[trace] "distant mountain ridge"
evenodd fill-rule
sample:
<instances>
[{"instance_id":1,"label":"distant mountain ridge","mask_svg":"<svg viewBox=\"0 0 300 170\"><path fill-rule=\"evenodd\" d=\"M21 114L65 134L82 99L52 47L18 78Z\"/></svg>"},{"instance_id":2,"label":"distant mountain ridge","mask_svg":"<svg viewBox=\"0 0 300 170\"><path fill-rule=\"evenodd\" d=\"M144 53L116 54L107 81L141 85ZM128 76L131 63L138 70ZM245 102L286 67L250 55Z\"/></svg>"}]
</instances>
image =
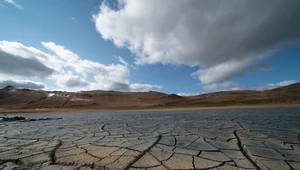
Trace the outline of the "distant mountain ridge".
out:
<instances>
[{"instance_id":1,"label":"distant mountain ridge","mask_svg":"<svg viewBox=\"0 0 300 170\"><path fill-rule=\"evenodd\" d=\"M92 91L70 92L33 90L27 89L17 89L12 86L8 86L0 90L0 111L6 110L39 110L43 109L48 110L62 109L83 110L120 110L143 109L179 108L211 107L222 106L233 106L256 105L273 105L300 104L300 83L296 83L291 85L269 90L257 91L252 90L230 91L225 91L198 95L196 96L179 96L175 94L166 94L164 93L151 91L147 92L130 92L108 91L102 91L98 90Z\"/></svg>"}]
</instances>

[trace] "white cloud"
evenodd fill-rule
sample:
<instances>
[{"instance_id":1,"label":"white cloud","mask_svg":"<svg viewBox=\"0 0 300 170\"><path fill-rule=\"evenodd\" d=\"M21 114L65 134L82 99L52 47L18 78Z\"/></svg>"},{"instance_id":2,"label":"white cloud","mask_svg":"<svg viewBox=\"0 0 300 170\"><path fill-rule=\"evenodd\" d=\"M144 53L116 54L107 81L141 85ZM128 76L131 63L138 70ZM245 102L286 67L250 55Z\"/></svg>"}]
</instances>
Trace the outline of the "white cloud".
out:
<instances>
[{"instance_id":1,"label":"white cloud","mask_svg":"<svg viewBox=\"0 0 300 170\"><path fill-rule=\"evenodd\" d=\"M78 55L67 49L63 46L57 45L52 42L42 42L43 46L58 56L64 61L65 61L65 65L69 67L78 74L83 75L81 78L79 75L68 75L67 78L62 78L66 81L61 82L60 78L56 78L58 82L57 82L60 86L77 88L80 87L80 88L85 87L86 90L91 90L96 89L107 90L130 91L146 91L152 86L152 88L157 87L156 85L150 85L146 84L142 87L142 83L140 88L134 88L137 86L132 85L129 78L130 72L128 68L129 64L124 60L120 57L118 57L119 61L124 65L116 64L106 65L96 62L89 60L81 59ZM89 74L93 74L94 82L89 82L83 78ZM154 89L160 89L159 87Z\"/></svg>"},{"instance_id":2,"label":"white cloud","mask_svg":"<svg viewBox=\"0 0 300 170\"><path fill-rule=\"evenodd\" d=\"M133 91L156 91L163 88L161 87L163 86L157 85L145 84L133 83L135 84L130 84L130 90Z\"/></svg>"},{"instance_id":3,"label":"white cloud","mask_svg":"<svg viewBox=\"0 0 300 170\"><path fill-rule=\"evenodd\" d=\"M215 83L204 85L202 87L205 92L214 92L223 91L227 91L242 90L244 88L241 84L233 82L227 81L225 82L219 83Z\"/></svg>"},{"instance_id":4,"label":"white cloud","mask_svg":"<svg viewBox=\"0 0 300 170\"><path fill-rule=\"evenodd\" d=\"M53 52L58 56L65 61L69 62L67 64L73 63L77 61L78 59L79 61L79 56L71 51L67 49L66 50L64 46L56 45L55 43L51 42L42 42L42 45L49 50Z\"/></svg>"},{"instance_id":5,"label":"white cloud","mask_svg":"<svg viewBox=\"0 0 300 170\"><path fill-rule=\"evenodd\" d=\"M136 86L130 84L130 72L128 66L131 66L127 63L106 65L96 62L90 60L82 59L76 54L70 50L66 49L64 46L58 45L52 42L42 42L42 45L47 49L53 53L53 55L44 52L33 47L29 47L17 42L0 41L0 54L1 58L0 67L0 80L10 81L20 79L37 79L51 81L55 81L58 88L52 86L51 89L69 90L73 91L86 90L108 90L131 91L146 91L150 88L159 89L158 86L145 84L143 87L142 83L140 88L135 88ZM87 79L88 75L93 78Z\"/></svg>"},{"instance_id":6,"label":"white cloud","mask_svg":"<svg viewBox=\"0 0 300 170\"><path fill-rule=\"evenodd\" d=\"M281 87L293 84L299 82L295 80L284 80L286 81L282 81L277 83L271 83L264 85L253 86L252 89L259 90L267 90Z\"/></svg>"},{"instance_id":7,"label":"white cloud","mask_svg":"<svg viewBox=\"0 0 300 170\"><path fill-rule=\"evenodd\" d=\"M58 86L63 88L64 87L71 88L71 89L75 87L77 88L80 87L85 87L89 85L89 83L84 79L78 76L73 75L69 75L67 74L65 75L61 75L57 80L57 82Z\"/></svg>"},{"instance_id":8,"label":"white cloud","mask_svg":"<svg viewBox=\"0 0 300 170\"><path fill-rule=\"evenodd\" d=\"M89 60L82 60L78 55L67 49L63 46L57 45L52 42L42 42L43 46L54 53L58 56L65 61L66 66L72 68L75 72L84 76L85 77L89 74L94 74L94 79L97 83L93 86L91 82L92 88L98 88L104 90L120 90L120 84L124 84L129 85L129 70L127 66L122 65L118 64L104 65L100 63ZM78 77L74 81L78 82ZM128 90L126 87L122 90ZM66 83L58 83L62 85ZM68 78L75 78L75 76L71 76L73 77ZM71 79L67 80L71 82Z\"/></svg>"},{"instance_id":9,"label":"white cloud","mask_svg":"<svg viewBox=\"0 0 300 170\"><path fill-rule=\"evenodd\" d=\"M199 93L179 93L176 95L183 96L196 96L201 94Z\"/></svg>"},{"instance_id":10,"label":"white cloud","mask_svg":"<svg viewBox=\"0 0 300 170\"><path fill-rule=\"evenodd\" d=\"M198 78L202 83L207 84L219 82L229 79L229 78L238 76L242 74L242 72L250 68L255 64L255 60L250 59L246 59L242 61L231 61L223 63L210 67L206 69L201 69L191 74L194 78Z\"/></svg>"},{"instance_id":11,"label":"white cloud","mask_svg":"<svg viewBox=\"0 0 300 170\"><path fill-rule=\"evenodd\" d=\"M46 87L46 85L40 82L36 82L27 80L0 80L0 88L3 88L9 85L17 88L21 88L38 89L45 89Z\"/></svg>"},{"instance_id":12,"label":"white cloud","mask_svg":"<svg viewBox=\"0 0 300 170\"><path fill-rule=\"evenodd\" d=\"M34 77L43 78L48 76L58 71L62 64L55 56L52 56L37 49L36 48L24 46L23 44L16 42L0 41L0 54L1 58L0 67L0 78L4 79L5 78L11 78Z\"/></svg>"},{"instance_id":13,"label":"white cloud","mask_svg":"<svg viewBox=\"0 0 300 170\"><path fill-rule=\"evenodd\" d=\"M116 56L116 57L120 62L126 66L129 66L128 62L127 62L121 57L120 56Z\"/></svg>"},{"instance_id":14,"label":"white cloud","mask_svg":"<svg viewBox=\"0 0 300 170\"><path fill-rule=\"evenodd\" d=\"M300 23L297 18L300 18L300 1L269 0L263 1L249 1L231 0L227 1L217 0L204 1L194 0L185 1L177 0L154 0L150 1L146 0L124 0L119 4L120 8L111 8L105 3L101 4L99 13L93 16L97 31L100 33L105 40L111 40L118 47L123 48L127 48L136 55L135 60L136 64L152 64L157 63L181 65L198 66L202 69L193 74L203 83L215 83L227 80L240 75L247 70L252 68L263 62L265 58L285 43L300 40ZM212 79L212 74L217 77Z\"/></svg>"},{"instance_id":15,"label":"white cloud","mask_svg":"<svg viewBox=\"0 0 300 170\"><path fill-rule=\"evenodd\" d=\"M271 83L263 85L252 85L248 86L240 84L240 83L228 81L220 83L215 83L204 85L202 87L205 92L211 92L226 91L245 90L268 90L285 86L293 84L298 82L300 81L292 80L286 80L276 83Z\"/></svg>"},{"instance_id":16,"label":"white cloud","mask_svg":"<svg viewBox=\"0 0 300 170\"><path fill-rule=\"evenodd\" d=\"M131 65L127 62L121 57L120 56L116 56L116 57L120 62L126 66L128 66L136 70L137 68L135 66Z\"/></svg>"},{"instance_id":17,"label":"white cloud","mask_svg":"<svg viewBox=\"0 0 300 170\"><path fill-rule=\"evenodd\" d=\"M16 7L16 8L23 9L23 7L17 3L16 4L15 0L5 0L5 2L9 3Z\"/></svg>"},{"instance_id":18,"label":"white cloud","mask_svg":"<svg viewBox=\"0 0 300 170\"><path fill-rule=\"evenodd\" d=\"M100 63L89 60L81 59L78 55L67 49L63 46L57 45L55 43L51 42L42 42L42 45L46 48L51 51L58 56L64 61L65 61L65 66L71 67L76 72L85 76L90 73L95 74L95 79L102 82L103 84L111 82L129 83L129 70L126 66L118 64L105 65Z\"/></svg>"},{"instance_id":19,"label":"white cloud","mask_svg":"<svg viewBox=\"0 0 300 170\"><path fill-rule=\"evenodd\" d=\"M1 3L0 3L0 7L6 7Z\"/></svg>"}]
</instances>

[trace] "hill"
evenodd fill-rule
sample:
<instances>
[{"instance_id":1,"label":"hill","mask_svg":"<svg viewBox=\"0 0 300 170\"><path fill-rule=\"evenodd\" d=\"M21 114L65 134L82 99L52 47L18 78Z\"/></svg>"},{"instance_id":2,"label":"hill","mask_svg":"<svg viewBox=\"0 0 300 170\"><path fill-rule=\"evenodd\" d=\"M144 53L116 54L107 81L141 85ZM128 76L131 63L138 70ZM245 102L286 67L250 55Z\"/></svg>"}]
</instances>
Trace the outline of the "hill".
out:
<instances>
[{"instance_id":1,"label":"hill","mask_svg":"<svg viewBox=\"0 0 300 170\"><path fill-rule=\"evenodd\" d=\"M210 107L223 106L274 105L279 105L300 104L300 83L296 83L291 85L270 90L258 91L251 90L237 91L228 91L205 94L194 96L179 96L175 94L167 94L153 91L145 92L129 92L107 91L102 91L98 90L94 91L69 92L53 91L32 90L28 89L17 89L11 86L8 86L0 90L0 111L35 111L33 110L42 111L69 110L123 110L146 109L182 108Z\"/></svg>"}]
</instances>

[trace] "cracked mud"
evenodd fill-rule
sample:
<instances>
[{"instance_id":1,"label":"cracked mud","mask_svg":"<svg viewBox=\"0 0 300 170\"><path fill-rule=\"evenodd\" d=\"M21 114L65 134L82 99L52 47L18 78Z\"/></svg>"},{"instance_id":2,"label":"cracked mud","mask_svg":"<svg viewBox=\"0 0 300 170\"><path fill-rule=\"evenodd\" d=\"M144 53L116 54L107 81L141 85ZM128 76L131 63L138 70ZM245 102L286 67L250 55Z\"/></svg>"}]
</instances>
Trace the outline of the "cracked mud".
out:
<instances>
[{"instance_id":1,"label":"cracked mud","mask_svg":"<svg viewBox=\"0 0 300 170\"><path fill-rule=\"evenodd\" d=\"M185 111L128 112L120 113L90 113L21 114L34 118L39 118L44 121L0 121L0 170L15 169L71 170L76 169L80 170L97 169L137 169L141 170L168 169L276 169L300 169L300 108L271 108L267 109L236 109ZM41 119L46 116L61 117L63 119Z\"/></svg>"}]
</instances>

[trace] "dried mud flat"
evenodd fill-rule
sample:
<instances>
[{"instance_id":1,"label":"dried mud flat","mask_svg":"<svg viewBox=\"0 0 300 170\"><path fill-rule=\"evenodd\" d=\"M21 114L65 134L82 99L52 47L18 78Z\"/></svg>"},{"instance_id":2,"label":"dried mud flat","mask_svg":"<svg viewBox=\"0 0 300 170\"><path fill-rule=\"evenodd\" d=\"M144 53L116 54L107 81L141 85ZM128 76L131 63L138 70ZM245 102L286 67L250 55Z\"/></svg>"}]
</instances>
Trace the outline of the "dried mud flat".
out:
<instances>
[{"instance_id":1,"label":"dried mud flat","mask_svg":"<svg viewBox=\"0 0 300 170\"><path fill-rule=\"evenodd\" d=\"M30 114L22 115L36 118L51 117L62 117L62 119L42 119L35 121L0 121L0 169L41 169L45 170L68 169L149 169L230 169L300 169L300 108L265 108L255 109L237 109L185 111L105 113Z\"/></svg>"}]
</instances>

